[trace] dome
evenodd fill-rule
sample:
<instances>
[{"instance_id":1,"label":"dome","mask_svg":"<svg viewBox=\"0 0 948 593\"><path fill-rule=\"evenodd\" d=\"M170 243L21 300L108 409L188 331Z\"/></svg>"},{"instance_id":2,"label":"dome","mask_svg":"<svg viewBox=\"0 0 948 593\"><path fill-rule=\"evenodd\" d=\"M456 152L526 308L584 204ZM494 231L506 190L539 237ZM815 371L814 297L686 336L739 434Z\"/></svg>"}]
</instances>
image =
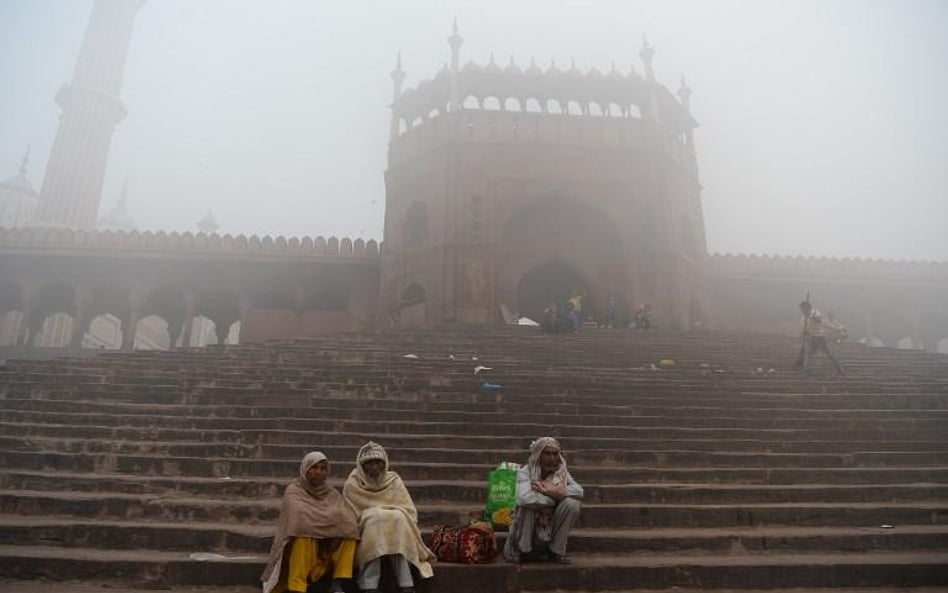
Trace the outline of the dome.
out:
<instances>
[{"instance_id":1,"label":"dome","mask_svg":"<svg viewBox=\"0 0 948 593\"><path fill-rule=\"evenodd\" d=\"M522 74L522 70L515 64L513 56L511 56L509 64L504 68L504 73L511 75L518 74Z\"/></svg>"},{"instance_id":2,"label":"dome","mask_svg":"<svg viewBox=\"0 0 948 593\"><path fill-rule=\"evenodd\" d=\"M530 65L524 72L526 75L537 76L541 75L542 73L536 64L534 59L531 58L531 62Z\"/></svg>"},{"instance_id":3,"label":"dome","mask_svg":"<svg viewBox=\"0 0 948 593\"><path fill-rule=\"evenodd\" d=\"M210 209L205 216L197 223L198 228L201 233L211 234L216 232L218 230L219 226Z\"/></svg>"},{"instance_id":4,"label":"dome","mask_svg":"<svg viewBox=\"0 0 948 593\"><path fill-rule=\"evenodd\" d=\"M25 226L32 221L39 201L39 195L33 187L26 175L26 167L29 157L29 151L27 151L17 175L0 183L0 226L9 228Z\"/></svg>"},{"instance_id":5,"label":"dome","mask_svg":"<svg viewBox=\"0 0 948 593\"><path fill-rule=\"evenodd\" d=\"M122 193L116 205L98 219L95 229L100 230L131 232L137 230L137 227L126 207L127 195L127 179L123 185Z\"/></svg>"},{"instance_id":6,"label":"dome","mask_svg":"<svg viewBox=\"0 0 948 593\"><path fill-rule=\"evenodd\" d=\"M461 71L465 73L474 73L481 72L483 69L477 64L472 61L469 61L462 67Z\"/></svg>"}]
</instances>

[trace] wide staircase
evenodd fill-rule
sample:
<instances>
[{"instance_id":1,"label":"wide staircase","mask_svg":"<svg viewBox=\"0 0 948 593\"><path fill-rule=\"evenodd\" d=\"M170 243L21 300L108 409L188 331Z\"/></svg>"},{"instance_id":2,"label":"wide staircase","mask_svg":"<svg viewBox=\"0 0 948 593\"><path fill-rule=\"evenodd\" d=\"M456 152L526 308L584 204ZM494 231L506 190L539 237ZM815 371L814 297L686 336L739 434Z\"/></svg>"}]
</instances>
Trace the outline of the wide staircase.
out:
<instances>
[{"instance_id":1,"label":"wide staircase","mask_svg":"<svg viewBox=\"0 0 948 593\"><path fill-rule=\"evenodd\" d=\"M339 488L354 463L357 448L369 439L382 443L415 499L426 538L436 524L462 524L482 513L488 469L502 461L525 462L528 443L538 435L559 437L573 476L586 488L581 519L570 540L571 564L435 565L435 578L420 585L420 591L462 593L770 590L948 591L948 356L841 344L838 353L848 375L837 379L823 358L804 373L791 367L799 344L790 338L739 334L643 332L587 329L573 336L550 336L529 327L347 335L285 342L162 352L105 353L89 359L9 360L0 369L0 591L33 580L96 582L126 590L219 586L222 592L254 591L271 539L283 487L296 476L304 453L319 448L332 459L331 480Z\"/></svg>"}]
</instances>

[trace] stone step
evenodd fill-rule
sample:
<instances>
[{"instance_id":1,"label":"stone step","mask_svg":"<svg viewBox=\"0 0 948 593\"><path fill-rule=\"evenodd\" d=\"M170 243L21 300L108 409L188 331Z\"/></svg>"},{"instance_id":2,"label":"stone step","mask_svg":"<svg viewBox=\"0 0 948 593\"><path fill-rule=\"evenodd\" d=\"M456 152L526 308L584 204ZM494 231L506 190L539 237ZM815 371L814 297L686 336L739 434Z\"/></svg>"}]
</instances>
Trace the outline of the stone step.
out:
<instances>
[{"instance_id":1,"label":"stone step","mask_svg":"<svg viewBox=\"0 0 948 593\"><path fill-rule=\"evenodd\" d=\"M700 589L677 587L671 590L665 589L626 588L615 593L841 593L944 593L943 587L908 587L869 586L856 588L815 588L807 587L803 588L743 589L726 588ZM98 593L115 588L115 583L98 581L58 581L52 587L56 593ZM48 593L51 588L50 582L0 579L0 593ZM195 587L194 586L174 586L175 593L260 593L260 586L219 586ZM122 587L121 593L154 593L154 589L146 589L132 585ZM536 593L559 593L553 590L533 592ZM588 593L585 591L578 591L574 593Z\"/></svg>"},{"instance_id":2,"label":"stone step","mask_svg":"<svg viewBox=\"0 0 948 593\"><path fill-rule=\"evenodd\" d=\"M624 527L731 527L761 525L861 526L870 527L884 524L901 525L941 525L948 522L948 501L921 501L910 503L792 503L721 505L681 505L646 503L631 504L584 504L580 522L581 526L593 528ZM0 491L0 509L7 514L111 518L126 519L137 518L172 521L191 520L197 521L257 523L275 521L279 513L280 498L262 500L197 498L169 495L142 495L111 493L20 491ZM483 505L467 503L418 504L419 525L462 524L483 514Z\"/></svg>"},{"instance_id":3,"label":"stone step","mask_svg":"<svg viewBox=\"0 0 948 593\"><path fill-rule=\"evenodd\" d=\"M819 484L787 484L773 485L702 483L682 483L584 484L585 502L626 503L707 504L843 502L913 502L937 500L948 500L948 484L928 483L831 485ZM35 471L16 471L9 469L0 470L0 489L15 490L90 492L112 492L116 493L257 499L280 496L289 479L241 477L227 479L189 476L162 477L133 474L99 474ZM478 503L485 500L486 483L485 479L473 481L414 480L408 483L414 500L424 502L444 501ZM344 481L341 471L337 477L330 478L329 483L340 490Z\"/></svg>"},{"instance_id":4,"label":"stone step","mask_svg":"<svg viewBox=\"0 0 948 593\"><path fill-rule=\"evenodd\" d=\"M713 439L696 436L692 438L646 438L638 430L636 438L611 438L583 437L583 449L600 450L656 450L742 452L843 454L857 452L948 451L948 440L817 440L764 440L748 438ZM114 441L145 441L186 443L226 443L246 445L284 445L313 446L313 432L271 429L247 430L213 429L200 430L146 426L133 427L62 424L40 424L0 422L0 434L25 440L54 437ZM446 450L485 450L504 449L517 451L516 457L522 457L531 439L527 437L450 434L391 435L385 437L385 445L391 449L434 448ZM356 449L366 442L365 432L339 432L319 434L319 447L348 446ZM571 449L566 454L572 458Z\"/></svg>"},{"instance_id":5,"label":"stone step","mask_svg":"<svg viewBox=\"0 0 948 593\"><path fill-rule=\"evenodd\" d=\"M577 528L570 534L569 547L571 552L588 554L699 552L766 552L863 551L941 549L948 543L948 525L890 525L885 527L765 526L738 528L647 528L631 529ZM243 553L268 554L274 530L273 524L241 524L186 521L178 522L40 517L17 515L0 515L0 545L50 545L128 550L143 549L231 554ZM507 536L506 532L497 532L498 547L502 548ZM431 528L424 528L423 535L430 545Z\"/></svg>"},{"instance_id":6,"label":"stone step","mask_svg":"<svg viewBox=\"0 0 948 593\"><path fill-rule=\"evenodd\" d=\"M948 466L858 467L729 467L723 465L715 467L662 467L650 466L572 467L571 472L580 483L599 484L619 484L637 482L657 482L781 484L884 484L914 482L948 483ZM89 455L77 453L41 452L0 450L0 467L28 470L50 470L76 472L117 473L171 476L236 477L287 477L298 471L299 462L295 460L186 457L174 457L146 455ZM454 480L473 481L484 479L495 464L424 463L404 462L392 458L391 468L401 474L406 481L423 480ZM301 448L297 458L307 451Z\"/></svg>"},{"instance_id":7,"label":"stone step","mask_svg":"<svg viewBox=\"0 0 948 593\"><path fill-rule=\"evenodd\" d=\"M946 420L930 418L857 423L831 423L815 428L807 421L788 421L787 426L756 426L752 418L742 421L726 418L679 420L672 416L661 418L637 417L620 419L613 425L572 424L570 416L562 415L557 422L551 424L520 422L513 416L506 422L484 423L473 417L467 422L426 422L420 412L415 421L305 419L288 417L277 419L179 417L146 415L76 414L65 416L54 413L0 410L0 423L60 424L64 422L81 425L114 426L161 426L167 428L250 430L272 429L275 425L286 430L318 432L362 432L376 435L393 434L467 434L473 426L478 434L494 436L545 434L552 432L564 439L581 439L586 437L635 438L650 434L668 438L674 435L684 435L723 439L734 437L783 440L825 440L832 437L848 440L899 440L909 435L916 440L937 440L943 433Z\"/></svg>"},{"instance_id":8,"label":"stone step","mask_svg":"<svg viewBox=\"0 0 948 593\"><path fill-rule=\"evenodd\" d=\"M705 393L697 403L692 395L669 394L663 397L645 400L639 397L625 397L615 403L604 403L602 398L595 398L599 403L580 404L566 401L545 401L541 410L531 401L480 401L463 403L439 401L416 402L387 399L326 398L320 394L314 394L306 407L294 410L294 417L341 420L362 419L365 415L383 414L388 418L414 419L422 411L428 421L465 421L474 416L485 421L509 422L510 415L527 416L532 423L561 420L564 414L583 419L584 424L599 425L615 424L617 418L708 417L765 419L770 425L775 421L774 414L801 419L861 421L900 420L923 418L948 418L948 410L938 408L880 409L867 407L853 408L853 399L847 400L848 408L817 406L805 401L794 407L778 402L758 402L742 395L728 400L709 402ZM111 415L135 415L213 418L287 418L288 405L276 405L276 396L263 405L238 405L233 403L213 405L200 405L136 403L82 399L49 399L7 398L0 401L0 409L49 413L74 414L107 413ZM677 402L674 395L682 398Z\"/></svg>"},{"instance_id":9,"label":"stone step","mask_svg":"<svg viewBox=\"0 0 948 593\"><path fill-rule=\"evenodd\" d=\"M763 581L773 588L828 587L948 587L948 552L907 552L791 554L772 553L716 554L626 554L619 556L574 554L574 564L563 566L541 562L517 566L498 562L486 565L435 564L435 578L420 584L421 592L548 591L551 578L555 579L558 591L629 591L632 586L647 588L696 587L704 590L724 587L744 588ZM186 552L103 550L46 546L5 546L0 546L0 577L7 579L33 579L54 577L59 580L91 578L130 582L153 589L186 585L253 585L262 571L263 558L241 556L228 560L193 561Z\"/></svg>"},{"instance_id":10,"label":"stone step","mask_svg":"<svg viewBox=\"0 0 948 593\"><path fill-rule=\"evenodd\" d=\"M588 466L721 467L768 468L793 467L881 467L931 465L948 465L948 451L898 451L894 452L854 451L843 454L815 453L769 453L657 450L573 449L568 453L571 464ZM57 437L33 437L28 439L0 435L0 449L21 452L80 454L99 456L159 456L163 458L198 457L252 459L296 460L300 458L300 447L296 445L217 443L193 443L83 439L64 434ZM449 455L457 464L494 464L523 455L523 448L512 449L457 449L450 451L440 448L403 448L398 450L399 457L411 459L420 463L437 463ZM321 446L321 450L331 459L346 459L354 457L355 448L351 446Z\"/></svg>"}]
</instances>

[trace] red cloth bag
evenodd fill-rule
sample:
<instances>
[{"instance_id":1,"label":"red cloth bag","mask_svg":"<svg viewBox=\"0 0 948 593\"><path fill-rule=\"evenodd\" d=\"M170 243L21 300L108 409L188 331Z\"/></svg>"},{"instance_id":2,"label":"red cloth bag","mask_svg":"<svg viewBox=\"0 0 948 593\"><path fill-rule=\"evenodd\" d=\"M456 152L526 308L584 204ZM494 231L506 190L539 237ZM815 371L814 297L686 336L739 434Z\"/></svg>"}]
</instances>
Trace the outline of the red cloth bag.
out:
<instances>
[{"instance_id":1,"label":"red cloth bag","mask_svg":"<svg viewBox=\"0 0 948 593\"><path fill-rule=\"evenodd\" d=\"M489 563L497 557L497 546L493 529L489 523L481 521L472 521L470 525L462 527L439 525L433 528L432 549L439 561L472 564Z\"/></svg>"}]
</instances>

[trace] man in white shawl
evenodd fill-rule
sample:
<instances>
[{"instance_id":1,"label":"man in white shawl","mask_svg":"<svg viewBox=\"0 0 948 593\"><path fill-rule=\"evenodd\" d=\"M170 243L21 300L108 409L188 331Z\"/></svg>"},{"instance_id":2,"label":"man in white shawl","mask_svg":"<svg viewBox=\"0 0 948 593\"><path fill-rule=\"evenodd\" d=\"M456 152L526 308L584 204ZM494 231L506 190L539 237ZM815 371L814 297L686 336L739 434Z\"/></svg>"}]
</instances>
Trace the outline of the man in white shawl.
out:
<instances>
[{"instance_id":1,"label":"man in white shawl","mask_svg":"<svg viewBox=\"0 0 948 593\"><path fill-rule=\"evenodd\" d=\"M305 593L310 586L332 570L331 593L342 593L344 582L352 579L354 558L359 531L355 516L338 491L325 483L329 473L329 461L322 452L314 451L304 456L300 468L299 477L288 485L284 492L281 512L268 562L261 578L263 593Z\"/></svg>"},{"instance_id":2,"label":"man in white shawl","mask_svg":"<svg viewBox=\"0 0 948 593\"><path fill-rule=\"evenodd\" d=\"M430 562L436 557L424 544L417 523L417 510L403 482L397 473L389 471L387 454L382 446L370 441L359 450L356 463L343 488L343 496L356 513L361 537L356 553L356 564L359 568L358 585L363 592L378 593L382 558L389 558L398 583L400 593L414 593L414 584L410 567L415 566L421 578L429 578L434 575Z\"/></svg>"},{"instance_id":3,"label":"man in white shawl","mask_svg":"<svg viewBox=\"0 0 948 593\"><path fill-rule=\"evenodd\" d=\"M504 550L505 559L509 562L520 563L526 558L536 558L546 551L553 562L561 564L571 564L571 559L566 552L567 542L571 528L579 518L583 488L571 477L559 444L553 437L543 437L531 442L529 462L520 468L517 475L516 504Z\"/></svg>"}]
</instances>

